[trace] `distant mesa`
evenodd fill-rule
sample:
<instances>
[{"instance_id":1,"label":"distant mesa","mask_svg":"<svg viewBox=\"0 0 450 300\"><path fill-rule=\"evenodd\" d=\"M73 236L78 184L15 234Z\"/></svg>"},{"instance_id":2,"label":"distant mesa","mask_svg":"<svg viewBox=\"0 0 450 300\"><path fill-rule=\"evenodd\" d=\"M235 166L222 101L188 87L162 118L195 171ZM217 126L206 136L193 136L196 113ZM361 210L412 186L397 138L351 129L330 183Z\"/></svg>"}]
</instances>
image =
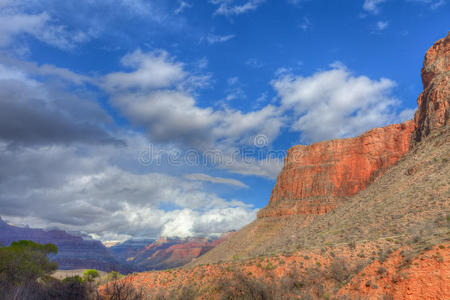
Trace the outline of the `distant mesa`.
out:
<instances>
[{"instance_id":1,"label":"distant mesa","mask_svg":"<svg viewBox=\"0 0 450 300\"><path fill-rule=\"evenodd\" d=\"M179 267L191 262L194 259L204 254L220 244L230 236L232 232L223 234L217 238L204 238L200 237L180 238L168 238L164 237L157 240L129 240L111 247L110 250L116 258L120 259L120 261L129 265L134 270L140 271L157 270Z\"/></svg>"}]
</instances>

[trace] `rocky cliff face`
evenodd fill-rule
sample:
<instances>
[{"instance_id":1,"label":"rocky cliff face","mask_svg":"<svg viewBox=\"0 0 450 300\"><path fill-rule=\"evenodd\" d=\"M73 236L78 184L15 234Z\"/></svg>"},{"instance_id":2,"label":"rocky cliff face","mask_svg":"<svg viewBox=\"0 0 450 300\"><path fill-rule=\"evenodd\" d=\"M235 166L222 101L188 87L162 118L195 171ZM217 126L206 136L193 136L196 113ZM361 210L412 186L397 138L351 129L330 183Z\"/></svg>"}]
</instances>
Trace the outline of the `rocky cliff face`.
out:
<instances>
[{"instance_id":1,"label":"rocky cliff face","mask_svg":"<svg viewBox=\"0 0 450 300\"><path fill-rule=\"evenodd\" d=\"M414 138L415 142L419 142L433 130L447 125L450 114L450 32L446 37L436 42L427 52L421 74L424 91L419 96L417 100L418 104L418 109L415 114L415 129Z\"/></svg>"},{"instance_id":2,"label":"rocky cliff face","mask_svg":"<svg viewBox=\"0 0 450 300\"><path fill-rule=\"evenodd\" d=\"M345 197L354 195L365 188L391 166L395 163L409 150L411 135L414 129L414 121L409 121L402 124L397 124L371 130L358 137L334 140L317 143L307 146L295 146L288 150L283 169L279 175L277 181L270 198L269 205L258 213L259 218L266 217L299 214L324 214L336 207Z\"/></svg>"},{"instance_id":3,"label":"rocky cliff face","mask_svg":"<svg viewBox=\"0 0 450 300\"><path fill-rule=\"evenodd\" d=\"M258 218L302 214L324 214L333 209L347 197L354 195L363 190L378 177L394 164L414 145L434 130L446 126L450 115L450 32L447 37L438 41L427 51L421 75L424 89L418 98L418 109L413 120L399 125L392 125L371 130L358 137L321 142L307 146L295 146L288 150L283 169L279 175L267 207L258 212Z\"/></svg>"}]
</instances>

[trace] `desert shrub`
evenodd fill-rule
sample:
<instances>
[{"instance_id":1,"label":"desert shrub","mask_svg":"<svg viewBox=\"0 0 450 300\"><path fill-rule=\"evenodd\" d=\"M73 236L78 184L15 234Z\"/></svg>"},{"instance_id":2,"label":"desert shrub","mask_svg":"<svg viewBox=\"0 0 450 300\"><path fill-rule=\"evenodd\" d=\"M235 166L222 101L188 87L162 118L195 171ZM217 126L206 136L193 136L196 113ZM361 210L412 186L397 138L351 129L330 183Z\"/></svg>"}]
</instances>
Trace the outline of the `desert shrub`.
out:
<instances>
[{"instance_id":1,"label":"desert shrub","mask_svg":"<svg viewBox=\"0 0 450 300\"><path fill-rule=\"evenodd\" d=\"M218 281L217 285L217 289L219 292L219 299L253 299L258 300L273 299L272 293L270 289L262 279L258 279L246 276L242 271L238 270L233 273L231 279L227 278L222 278Z\"/></svg>"},{"instance_id":2,"label":"desert shrub","mask_svg":"<svg viewBox=\"0 0 450 300\"><path fill-rule=\"evenodd\" d=\"M98 271L94 269L87 269L83 274L83 280L88 282L92 282L93 281L100 276Z\"/></svg>"},{"instance_id":3,"label":"desert shrub","mask_svg":"<svg viewBox=\"0 0 450 300\"><path fill-rule=\"evenodd\" d=\"M335 257L332 261L330 265L328 270L329 274L329 277L341 283L345 282L349 279L352 274L352 273L349 267L349 263L345 258L341 257Z\"/></svg>"},{"instance_id":4,"label":"desert shrub","mask_svg":"<svg viewBox=\"0 0 450 300\"><path fill-rule=\"evenodd\" d=\"M45 279L45 281L34 281L28 280L7 290L2 293L3 299L20 300L26 299L29 300L57 300L61 299L68 300L85 300L92 299L93 291L92 287L78 278L74 277L70 277L61 281L50 277Z\"/></svg>"},{"instance_id":5,"label":"desert shrub","mask_svg":"<svg viewBox=\"0 0 450 300\"><path fill-rule=\"evenodd\" d=\"M115 280L117 281L108 282L103 288L98 291L96 296L96 300L139 300L144 299L144 294L142 290L137 288L131 283L129 281L121 280Z\"/></svg>"},{"instance_id":6,"label":"desert shrub","mask_svg":"<svg viewBox=\"0 0 450 300\"><path fill-rule=\"evenodd\" d=\"M380 275L385 275L387 271L388 270L384 267L380 266L377 270L377 273Z\"/></svg>"},{"instance_id":7,"label":"desert shrub","mask_svg":"<svg viewBox=\"0 0 450 300\"><path fill-rule=\"evenodd\" d=\"M354 241L352 241L348 243L349 248L351 249L355 249L356 247L356 242Z\"/></svg>"},{"instance_id":8,"label":"desert shrub","mask_svg":"<svg viewBox=\"0 0 450 300\"><path fill-rule=\"evenodd\" d=\"M180 300L191 300L196 299L197 292L196 291L195 287L192 285L184 285L179 294L175 299Z\"/></svg>"}]
</instances>

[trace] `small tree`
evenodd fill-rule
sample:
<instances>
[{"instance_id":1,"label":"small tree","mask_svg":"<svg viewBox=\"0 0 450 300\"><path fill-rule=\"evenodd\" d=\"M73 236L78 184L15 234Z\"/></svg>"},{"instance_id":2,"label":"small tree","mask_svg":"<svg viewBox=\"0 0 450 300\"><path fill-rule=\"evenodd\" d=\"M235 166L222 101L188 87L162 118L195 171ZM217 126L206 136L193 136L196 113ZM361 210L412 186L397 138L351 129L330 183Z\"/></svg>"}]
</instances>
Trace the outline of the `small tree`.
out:
<instances>
[{"instance_id":1,"label":"small tree","mask_svg":"<svg viewBox=\"0 0 450 300\"><path fill-rule=\"evenodd\" d=\"M100 276L98 271L95 269L87 269L83 274L83 279L88 282L92 282L93 281Z\"/></svg>"},{"instance_id":2,"label":"small tree","mask_svg":"<svg viewBox=\"0 0 450 300\"><path fill-rule=\"evenodd\" d=\"M48 259L48 255L52 253L57 254L57 247L53 244L39 244L32 241L20 240L22 241L14 242L8 247L0 247L0 281L5 285L17 285L27 281L34 281L39 278L43 278L49 275L56 270L58 266L56 262L52 262Z\"/></svg>"}]
</instances>

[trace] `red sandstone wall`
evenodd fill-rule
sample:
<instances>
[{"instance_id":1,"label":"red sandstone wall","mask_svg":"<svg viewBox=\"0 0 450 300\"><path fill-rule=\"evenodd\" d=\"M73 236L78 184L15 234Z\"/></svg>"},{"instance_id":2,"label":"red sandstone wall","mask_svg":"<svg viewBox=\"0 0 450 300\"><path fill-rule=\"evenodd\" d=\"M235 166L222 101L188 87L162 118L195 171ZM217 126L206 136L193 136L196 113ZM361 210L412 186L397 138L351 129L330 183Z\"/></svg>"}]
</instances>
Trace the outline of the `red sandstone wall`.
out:
<instances>
[{"instance_id":1,"label":"red sandstone wall","mask_svg":"<svg viewBox=\"0 0 450 300\"><path fill-rule=\"evenodd\" d=\"M417 99L418 105L418 109L415 115L415 121L416 127L414 137L415 141L418 142L433 130L441 127L447 125L450 114L450 37L450 33L446 37L436 42L426 53L425 58L424 65L422 69L422 80L424 89Z\"/></svg>"},{"instance_id":2,"label":"red sandstone wall","mask_svg":"<svg viewBox=\"0 0 450 300\"><path fill-rule=\"evenodd\" d=\"M397 124L371 130L358 137L353 138L339 139L317 143L307 146L295 146L288 150L283 169L279 175L271 195L268 208L261 211L258 217L295 214L320 214L325 213L334 208L341 198L353 195L366 188L374 179L383 174L385 170L394 164L409 150L411 135L414 129L414 121L409 121L402 124Z\"/></svg>"}]
</instances>

